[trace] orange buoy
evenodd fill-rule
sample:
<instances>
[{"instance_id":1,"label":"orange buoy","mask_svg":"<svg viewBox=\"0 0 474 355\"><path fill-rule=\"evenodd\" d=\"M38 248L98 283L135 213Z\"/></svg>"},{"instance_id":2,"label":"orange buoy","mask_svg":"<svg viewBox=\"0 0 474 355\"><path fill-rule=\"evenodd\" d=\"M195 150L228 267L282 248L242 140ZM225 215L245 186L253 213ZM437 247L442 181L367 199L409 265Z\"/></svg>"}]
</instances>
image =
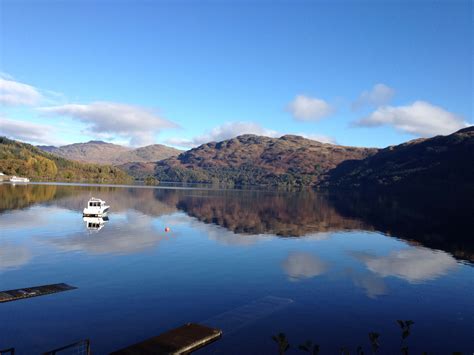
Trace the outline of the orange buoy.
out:
<instances>
[{"instance_id":1,"label":"orange buoy","mask_svg":"<svg viewBox=\"0 0 474 355\"><path fill-rule=\"evenodd\" d=\"M170 230L170 228L169 227L165 227L165 232L169 232Z\"/></svg>"}]
</instances>

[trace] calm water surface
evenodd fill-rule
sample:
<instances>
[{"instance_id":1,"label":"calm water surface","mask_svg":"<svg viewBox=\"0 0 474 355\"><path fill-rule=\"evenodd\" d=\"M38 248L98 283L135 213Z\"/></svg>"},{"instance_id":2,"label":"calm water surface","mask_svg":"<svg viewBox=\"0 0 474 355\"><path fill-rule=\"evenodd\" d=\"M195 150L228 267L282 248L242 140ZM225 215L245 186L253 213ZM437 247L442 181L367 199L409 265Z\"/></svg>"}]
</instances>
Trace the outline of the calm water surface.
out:
<instances>
[{"instance_id":1,"label":"calm water surface","mask_svg":"<svg viewBox=\"0 0 474 355\"><path fill-rule=\"evenodd\" d=\"M354 353L359 344L369 353L368 332L380 332L380 354L400 353L400 331L396 319L415 321L407 343L413 353L445 354L456 350L471 354L474 350L474 254L472 201L467 197L448 200L437 197L369 195L243 191L56 185L18 185L2 184L0 188L0 290L63 282L76 286L78 290L0 304L0 348L16 347L18 354L40 353L88 337L94 354L105 354L191 321L222 327L225 337L198 353L241 354L278 353L272 335L284 332L292 345L288 353L298 353L297 346L309 339L320 344L323 354L334 354L344 345ZM88 229L81 211L91 196L103 198L111 207L109 218L98 230Z\"/></svg>"}]
</instances>

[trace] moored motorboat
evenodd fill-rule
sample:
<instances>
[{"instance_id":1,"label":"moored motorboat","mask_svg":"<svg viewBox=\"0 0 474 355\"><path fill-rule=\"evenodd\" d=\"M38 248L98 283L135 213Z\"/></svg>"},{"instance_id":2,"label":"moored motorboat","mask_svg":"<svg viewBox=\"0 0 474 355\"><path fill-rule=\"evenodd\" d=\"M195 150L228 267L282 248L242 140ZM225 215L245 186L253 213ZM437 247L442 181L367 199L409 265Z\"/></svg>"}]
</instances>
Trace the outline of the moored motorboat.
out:
<instances>
[{"instance_id":1,"label":"moored motorboat","mask_svg":"<svg viewBox=\"0 0 474 355\"><path fill-rule=\"evenodd\" d=\"M110 206L106 205L104 201L100 199L92 197L89 201L88 201L86 209L85 207L83 211L83 216L86 217L99 217L106 216L109 210Z\"/></svg>"},{"instance_id":2,"label":"moored motorboat","mask_svg":"<svg viewBox=\"0 0 474 355\"><path fill-rule=\"evenodd\" d=\"M28 178L22 177L12 176L9 180L10 182L15 183L28 183L30 180Z\"/></svg>"}]
</instances>

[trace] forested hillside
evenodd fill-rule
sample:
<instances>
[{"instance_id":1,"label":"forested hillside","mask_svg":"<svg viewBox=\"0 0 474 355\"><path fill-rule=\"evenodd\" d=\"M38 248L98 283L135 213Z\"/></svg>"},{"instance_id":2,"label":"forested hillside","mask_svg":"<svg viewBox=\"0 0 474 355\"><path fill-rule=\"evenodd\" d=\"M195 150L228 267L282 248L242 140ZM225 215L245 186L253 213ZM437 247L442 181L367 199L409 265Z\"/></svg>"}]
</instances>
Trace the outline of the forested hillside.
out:
<instances>
[{"instance_id":1,"label":"forested hillside","mask_svg":"<svg viewBox=\"0 0 474 355\"><path fill-rule=\"evenodd\" d=\"M106 165L88 164L71 161L55 155L48 153L29 144L18 142L4 137L0 137L0 171L7 175L14 175L27 177L33 180L50 181L65 181L78 182L85 181L122 183L131 181L131 177L118 168Z\"/></svg>"},{"instance_id":2,"label":"forested hillside","mask_svg":"<svg viewBox=\"0 0 474 355\"><path fill-rule=\"evenodd\" d=\"M363 160L344 162L330 172L329 177L325 184L337 188L372 187L430 187L438 189L455 188L462 188L466 190L474 190L474 127L470 126L446 136L436 136L432 138L414 140L395 146L391 146L381 150L376 154Z\"/></svg>"}]
</instances>

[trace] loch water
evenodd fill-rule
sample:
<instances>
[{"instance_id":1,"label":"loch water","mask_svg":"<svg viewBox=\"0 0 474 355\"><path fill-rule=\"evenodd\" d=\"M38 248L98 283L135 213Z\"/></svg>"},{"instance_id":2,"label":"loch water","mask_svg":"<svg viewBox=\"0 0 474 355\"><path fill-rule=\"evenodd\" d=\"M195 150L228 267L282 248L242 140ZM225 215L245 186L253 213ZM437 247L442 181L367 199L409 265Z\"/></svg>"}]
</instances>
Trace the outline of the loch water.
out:
<instances>
[{"instance_id":1,"label":"loch water","mask_svg":"<svg viewBox=\"0 0 474 355\"><path fill-rule=\"evenodd\" d=\"M90 339L93 354L106 354L189 322L221 327L225 331L222 339L196 352L200 354L278 354L278 346L271 337L283 331L291 345L287 354L299 354L298 346L308 340L320 345L321 354L337 354L343 346L355 354L358 345L371 354L368 332L379 333L380 354L398 354L402 346L408 346L411 354L446 354L455 351L471 354L474 349L474 204L469 196L446 194L402 194L299 191L225 190L202 188L37 184L20 185L0 184L0 291L62 282L75 286L76 290L0 304L0 349L15 347L17 354L37 354L83 339ZM102 198L112 207L107 220L100 221L83 220L82 211L90 197ZM401 330L396 320L413 320L410 335L401 343Z\"/></svg>"}]
</instances>

